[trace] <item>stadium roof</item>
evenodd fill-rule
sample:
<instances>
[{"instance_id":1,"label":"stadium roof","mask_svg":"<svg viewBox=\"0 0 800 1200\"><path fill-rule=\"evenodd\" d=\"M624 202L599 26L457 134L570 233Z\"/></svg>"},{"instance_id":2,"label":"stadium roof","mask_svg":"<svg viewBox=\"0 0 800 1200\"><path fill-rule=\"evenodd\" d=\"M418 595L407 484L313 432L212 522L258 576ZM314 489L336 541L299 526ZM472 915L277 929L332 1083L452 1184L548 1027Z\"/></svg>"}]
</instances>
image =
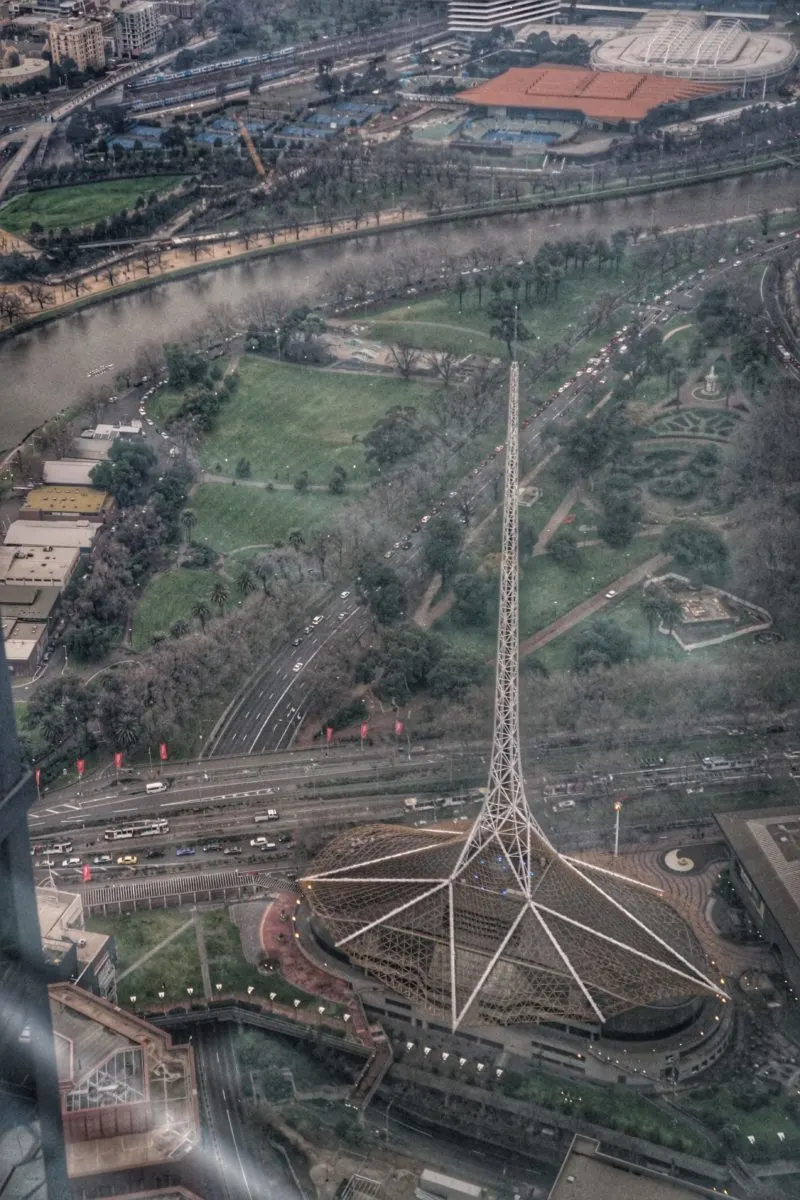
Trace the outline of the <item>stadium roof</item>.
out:
<instances>
[{"instance_id":1,"label":"stadium roof","mask_svg":"<svg viewBox=\"0 0 800 1200\"><path fill-rule=\"evenodd\" d=\"M718 85L645 73L597 71L586 68L548 65L534 68L511 68L495 78L459 94L457 98L472 104L481 106L579 112L589 119L611 124L623 121L639 122L654 109L664 104L691 100L720 91Z\"/></svg>"}]
</instances>

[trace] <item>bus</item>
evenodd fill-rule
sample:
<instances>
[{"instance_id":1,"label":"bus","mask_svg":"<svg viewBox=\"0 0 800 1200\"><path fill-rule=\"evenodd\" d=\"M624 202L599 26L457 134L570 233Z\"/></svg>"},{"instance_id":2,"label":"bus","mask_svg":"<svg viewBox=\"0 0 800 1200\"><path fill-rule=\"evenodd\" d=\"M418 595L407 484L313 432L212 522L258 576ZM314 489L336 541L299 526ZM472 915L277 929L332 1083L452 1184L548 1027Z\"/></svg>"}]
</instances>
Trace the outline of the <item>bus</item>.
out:
<instances>
[{"instance_id":1,"label":"bus","mask_svg":"<svg viewBox=\"0 0 800 1200\"><path fill-rule=\"evenodd\" d=\"M256 824L279 819L279 814L276 809L270 808L264 813L255 815L253 819Z\"/></svg>"},{"instance_id":2,"label":"bus","mask_svg":"<svg viewBox=\"0 0 800 1200\"><path fill-rule=\"evenodd\" d=\"M71 841L47 843L43 848L43 855L48 856L55 854L69 855L72 851L73 845Z\"/></svg>"},{"instance_id":3,"label":"bus","mask_svg":"<svg viewBox=\"0 0 800 1200\"><path fill-rule=\"evenodd\" d=\"M112 841L142 837L163 835L169 833L169 821L164 818L156 818L135 821L120 826L108 828L104 831L104 840Z\"/></svg>"}]
</instances>

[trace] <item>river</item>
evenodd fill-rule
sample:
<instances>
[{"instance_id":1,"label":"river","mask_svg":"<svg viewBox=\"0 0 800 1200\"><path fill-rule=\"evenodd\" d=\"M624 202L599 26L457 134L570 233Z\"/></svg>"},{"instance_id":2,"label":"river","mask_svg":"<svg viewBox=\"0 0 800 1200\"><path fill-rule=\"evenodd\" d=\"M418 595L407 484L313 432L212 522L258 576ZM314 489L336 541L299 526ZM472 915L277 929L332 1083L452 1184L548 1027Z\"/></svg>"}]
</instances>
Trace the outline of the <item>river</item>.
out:
<instances>
[{"instance_id":1,"label":"river","mask_svg":"<svg viewBox=\"0 0 800 1200\"><path fill-rule=\"evenodd\" d=\"M32 329L0 343L0 447L10 449L42 421L81 399L96 380L87 379L88 372L102 364L131 365L139 347L154 342L179 341L217 305L241 306L254 291L267 290L298 298L321 293L326 274L357 256L369 255L378 271L383 256L400 253L404 245L437 254L464 251L491 235L518 239L521 253L534 251L542 241L584 235L591 230L605 235L634 224L664 229L729 219L768 208L790 207L797 202L797 174L789 169L642 197L559 210L385 234L366 240L354 239L226 266L183 280L175 280L104 302ZM114 371L101 377L112 392Z\"/></svg>"}]
</instances>

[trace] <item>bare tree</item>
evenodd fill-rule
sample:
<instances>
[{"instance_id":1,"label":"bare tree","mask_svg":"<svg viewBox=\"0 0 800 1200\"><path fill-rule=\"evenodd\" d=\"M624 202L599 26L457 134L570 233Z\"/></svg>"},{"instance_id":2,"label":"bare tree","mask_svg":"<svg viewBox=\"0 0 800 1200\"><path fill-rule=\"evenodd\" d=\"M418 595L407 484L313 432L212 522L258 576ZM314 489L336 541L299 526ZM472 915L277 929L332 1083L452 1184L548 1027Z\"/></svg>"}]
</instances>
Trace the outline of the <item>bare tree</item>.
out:
<instances>
[{"instance_id":1,"label":"bare tree","mask_svg":"<svg viewBox=\"0 0 800 1200\"><path fill-rule=\"evenodd\" d=\"M25 313L25 306L22 300L18 294L12 291L0 292L0 314L6 321L9 326L12 325L22 317Z\"/></svg>"},{"instance_id":2,"label":"bare tree","mask_svg":"<svg viewBox=\"0 0 800 1200\"><path fill-rule=\"evenodd\" d=\"M431 369L442 381L442 386L445 390L450 387L458 360L457 356L452 351L433 351L425 357Z\"/></svg>"},{"instance_id":3,"label":"bare tree","mask_svg":"<svg viewBox=\"0 0 800 1200\"><path fill-rule=\"evenodd\" d=\"M155 248L151 246L143 246L139 253L138 261L145 270L147 276L149 277L153 267L159 262L159 254Z\"/></svg>"},{"instance_id":4,"label":"bare tree","mask_svg":"<svg viewBox=\"0 0 800 1200\"><path fill-rule=\"evenodd\" d=\"M409 381L412 373L420 357L419 351L404 341L390 346L390 354L401 376L405 381Z\"/></svg>"},{"instance_id":5,"label":"bare tree","mask_svg":"<svg viewBox=\"0 0 800 1200\"><path fill-rule=\"evenodd\" d=\"M33 281L27 283L22 286L21 290L24 296L32 303L38 304L40 311L43 311L46 306L53 302L54 296L53 292L45 285L37 281Z\"/></svg>"}]
</instances>

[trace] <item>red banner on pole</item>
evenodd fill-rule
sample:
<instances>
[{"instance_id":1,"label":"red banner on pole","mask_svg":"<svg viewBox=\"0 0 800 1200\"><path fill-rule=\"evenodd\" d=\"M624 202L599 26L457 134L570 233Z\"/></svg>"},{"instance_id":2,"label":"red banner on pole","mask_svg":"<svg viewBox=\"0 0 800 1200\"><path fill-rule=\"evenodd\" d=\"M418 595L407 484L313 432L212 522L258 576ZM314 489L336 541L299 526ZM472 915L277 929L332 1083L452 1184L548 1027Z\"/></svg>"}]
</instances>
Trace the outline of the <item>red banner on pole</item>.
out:
<instances>
[{"instance_id":1,"label":"red banner on pole","mask_svg":"<svg viewBox=\"0 0 800 1200\"><path fill-rule=\"evenodd\" d=\"M364 740L367 736L369 728L368 724L365 720L361 725L360 730L360 734L361 740Z\"/></svg>"},{"instance_id":2,"label":"red banner on pole","mask_svg":"<svg viewBox=\"0 0 800 1200\"><path fill-rule=\"evenodd\" d=\"M35 777L37 788L39 787L41 776L41 770L37 767L35 770Z\"/></svg>"},{"instance_id":3,"label":"red banner on pole","mask_svg":"<svg viewBox=\"0 0 800 1200\"><path fill-rule=\"evenodd\" d=\"M85 759L78 759L76 763L77 771L80 778L82 778L84 774L85 768Z\"/></svg>"},{"instance_id":4,"label":"red banner on pole","mask_svg":"<svg viewBox=\"0 0 800 1200\"><path fill-rule=\"evenodd\" d=\"M160 743L159 752L161 761L166 761L168 758L168 751L167 744L164 742Z\"/></svg>"},{"instance_id":5,"label":"red banner on pole","mask_svg":"<svg viewBox=\"0 0 800 1200\"><path fill-rule=\"evenodd\" d=\"M92 878L92 872L91 868L88 864L84 864L82 868L82 874L83 882L91 882Z\"/></svg>"},{"instance_id":6,"label":"red banner on pole","mask_svg":"<svg viewBox=\"0 0 800 1200\"><path fill-rule=\"evenodd\" d=\"M327 726L325 732L326 740L329 744L333 739L334 731L332 726Z\"/></svg>"},{"instance_id":7,"label":"red banner on pole","mask_svg":"<svg viewBox=\"0 0 800 1200\"><path fill-rule=\"evenodd\" d=\"M122 752L114 752L114 764L116 769L119 770L123 764L124 756Z\"/></svg>"},{"instance_id":8,"label":"red banner on pole","mask_svg":"<svg viewBox=\"0 0 800 1200\"><path fill-rule=\"evenodd\" d=\"M395 723L394 731L396 736L401 736L404 731L404 725L402 721L398 719Z\"/></svg>"}]
</instances>

